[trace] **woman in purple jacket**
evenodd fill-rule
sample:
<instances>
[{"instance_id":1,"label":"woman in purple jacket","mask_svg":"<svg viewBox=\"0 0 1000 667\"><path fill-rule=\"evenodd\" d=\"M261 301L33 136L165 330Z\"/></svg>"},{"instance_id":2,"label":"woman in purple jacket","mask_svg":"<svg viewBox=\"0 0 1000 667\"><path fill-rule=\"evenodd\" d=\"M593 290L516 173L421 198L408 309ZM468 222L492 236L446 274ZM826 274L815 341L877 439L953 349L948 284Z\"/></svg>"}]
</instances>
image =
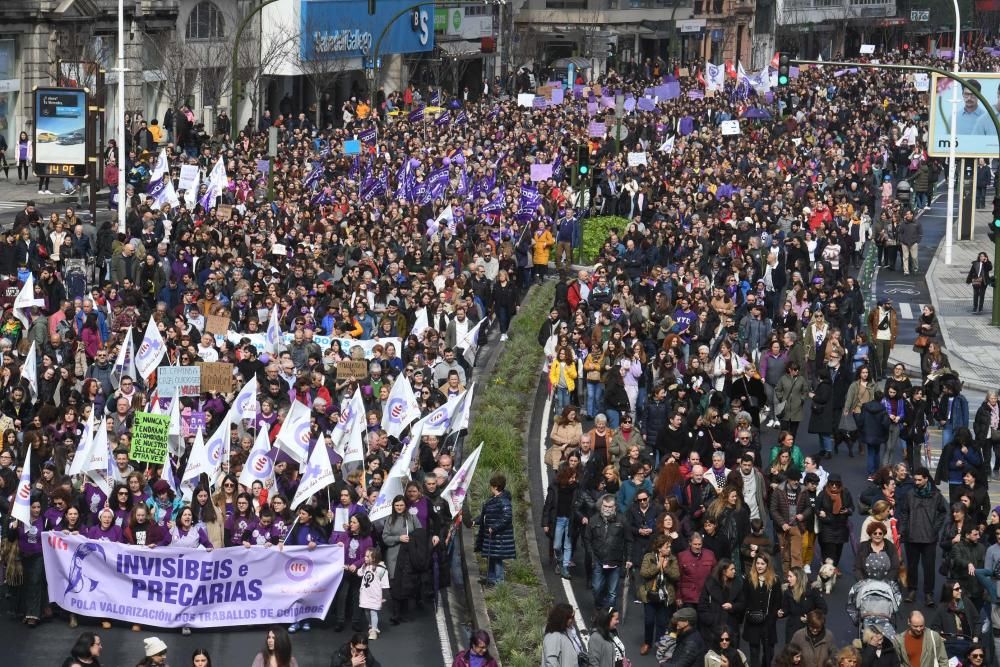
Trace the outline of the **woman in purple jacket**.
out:
<instances>
[{"instance_id":1,"label":"woman in purple jacket","mask_svg":"<svg viewBox=\"0 0 1000 667\"><path fill-rule=\"evenodd\" d=\"M297 546L307 546L309 550L315 549L317 545L328 544L328 537L321 526L316 523L318 508L302 505L298 510L298 514L294 524L282 545ZM311 628L309 621L292 623L288 629L291 634L300 630L308 632Z\"/></svg>"},{"instance_id":2,"label":"woman in purple jacket","mask_svg":"<svg viewBox=\"0 0 1000 667\"><path fill-rule=\"evenodd\" d=\"M120 543L124 540L121 526L116 523L116 512L110 508L106 507L99 512L97 524L85 530L84 534L88 539L96 541ZM122 490L127 491L124 486L119 488Z\"/></svg>"},{"instance_id":3,"label":"woman in purple jacket","mask_svg":"<svg viewBox=\"0 0 1000 667\"><path fill-rule=\"evenodd\" d=\"M16 609L24 618L24 623L31 627L37 626L46 600L46 584L42 551L42 533L46 528L42 510L43 494L36 492L30 497L30 523L26 524L13 519L9 527L15 533L20 551L23 574L22 584L15 589Z\"/></svg>"},{"instance_id":4,"label":"woman in purple jacket","mask_svg":"<svg viewBox=\"0 0 1000 667\"><path fill-rule=\"evenodd\" d=\"M350 617L354 632L361 632L363 621L359 606L360 578L359 571L364 563L364 555L373 545L371 534L371 523L366 514L358 513L348 519L348 532L334 533L331 537L331 544L341 544L344 549L344 577L335 596L333 609L335 621L334 628L336 632L343 631L345 624L345 619Z\"/></svg>"}]
</instances>

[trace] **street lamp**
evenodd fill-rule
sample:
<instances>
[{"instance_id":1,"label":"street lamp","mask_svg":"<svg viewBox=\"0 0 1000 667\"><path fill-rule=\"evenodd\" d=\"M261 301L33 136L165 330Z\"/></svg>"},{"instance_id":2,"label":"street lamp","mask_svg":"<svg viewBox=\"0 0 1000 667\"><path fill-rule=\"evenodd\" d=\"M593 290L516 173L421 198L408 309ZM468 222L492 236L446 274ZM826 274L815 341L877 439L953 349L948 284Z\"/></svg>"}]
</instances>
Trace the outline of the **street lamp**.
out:
<instances>
[{"instance_id":1,"label":"street lamp","mask_svg":"<svg viewBox=\"0 0 1000 667\"><path fill-rule=\"evenodd\" d=\"M956 128L958 113L959 95L958 86L952 86L951 115L951 120L948 163L948 176L946 214L945 259L945 265L951 265L952 261L954 202L954 193L956 170ZM960 12L958 0L953 0L955 17L955 35L953 53L952 72L958 74L960 67L959 59L960 29Z\"/></svg>"}]
</instances>

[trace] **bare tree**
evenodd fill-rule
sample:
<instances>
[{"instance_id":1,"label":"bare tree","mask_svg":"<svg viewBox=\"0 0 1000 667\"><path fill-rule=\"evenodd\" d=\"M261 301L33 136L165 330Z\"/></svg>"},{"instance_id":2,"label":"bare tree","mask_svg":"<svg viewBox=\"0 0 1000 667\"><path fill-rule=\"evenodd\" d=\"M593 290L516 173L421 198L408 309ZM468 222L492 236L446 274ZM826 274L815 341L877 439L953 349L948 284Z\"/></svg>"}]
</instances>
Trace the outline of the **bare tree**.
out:
<instances>
[{"instance_id":1,"label":"bare tree","mask_svg":"<svg viewBox=\"0 0 1000 667\"><path fill-rule=\"evenodd\" d=\"M237 77L242 85L242 95L250 98L252 119L257 117L266 78L275 74L282 65L292 59L298 33L288 25L271 26L263 35L261 30L245 31L237 47L237 60L238 64Z\"/></svg>"},{"instance_id":2,"label":"bare tree","mask_svg":"<svg viewBox=\"0 0 1000 667\"><path fill-rule=\"evenodd\" d=\"M188 73L191 61L191 48L171 35L160 33L158 34L147 34L145 42L148 56L146 67L158 81L161 92L170 106L178 106L186 100L193 90L195 80Z\"/></svg>"},{"instance_id":3,"label":"bare tree","mask_svg":"<svg viewBox=\"0 0 1000 667\"><path fill-rule=\"evenodd\" d=\"M303 56L304 49L299 48L294 55L297 66L309 81L313 88L316 101L315 108L315 124L321 126L322 103L323 97L334 90L339 82L348 73L348 57L338 56L336 52L320 52L316 47L317 43L332 39L327 33L327 26L310 21L302 29L301 40L312 40L315 47L309 50L315 57L309 58ZM348 18L344 17L349 25L339 29L339 33L349 33L352 29Z\"/></svg>"}]
</instances>

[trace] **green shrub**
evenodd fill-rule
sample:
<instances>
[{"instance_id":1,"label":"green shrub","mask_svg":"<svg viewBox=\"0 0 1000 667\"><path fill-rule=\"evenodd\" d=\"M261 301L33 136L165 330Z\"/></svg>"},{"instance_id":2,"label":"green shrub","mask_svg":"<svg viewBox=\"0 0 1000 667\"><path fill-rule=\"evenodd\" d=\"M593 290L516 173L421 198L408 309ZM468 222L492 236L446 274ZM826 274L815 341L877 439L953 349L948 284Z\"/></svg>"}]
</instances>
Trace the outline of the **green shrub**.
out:
<instances>
[{"instance_id":1,"label":"green shrub","mask_svg":"<svg viewBox=\"0 0 1000 667\"><path fill-rule=\"evenodd\" d=\"M529 490L528 466L523 438L524 427L534 399L534 392L542 366L543 352L537 342L537 333L553 302L555 283L548 281L528 293L510 327L508 340L488 384L476 404L466 442L484 445L470 492L470 508L475 514L489 496L488 480L497 472L504 474L513 500L514 530L517 558L506 562L506 583L486 591L485 596L498 651L505 667L536 667L540 662L541 635L550 598L538 571L534 570L528 553L528 539L533 539L533 528L527 522L525 499Z\"/></svg>"},{"instance_id":2,"label":"green shrub","mask_svg":"<svg viewBox=\"0 0 1000 667\"><path fill-rule=\"evenodd\" d=\"M588 218L582 221L583 229L581 255L581 262L587 264L594 263L600 252L604 242L612 229L617 229L619 234L623 234L629 222L627 218L616 216L601 216Z\"/></svg>"}]
</instances>

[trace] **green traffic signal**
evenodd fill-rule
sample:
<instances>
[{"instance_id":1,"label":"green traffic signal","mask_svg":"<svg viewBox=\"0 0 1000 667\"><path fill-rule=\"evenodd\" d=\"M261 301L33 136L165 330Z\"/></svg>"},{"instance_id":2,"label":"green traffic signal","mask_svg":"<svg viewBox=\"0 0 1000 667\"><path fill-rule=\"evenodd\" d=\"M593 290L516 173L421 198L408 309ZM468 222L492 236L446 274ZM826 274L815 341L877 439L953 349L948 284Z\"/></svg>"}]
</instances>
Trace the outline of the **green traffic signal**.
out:
<instances>
[{"instance_id":1,"label":"green traffic signal","mask_svg":"<svg viewBox=\"0 0 1000 667\"><path fill-rule=\"evenodd\" d=\"M780 86L784 86L788 85L789 80L787 76L782 75L778 77L778 82Z\"/></svg>"},{"instance_id":2,"label":"green traffic signal","mask_svg":"<svg viewBox=\"0 0 1000 667\"><path fill-rule=\"evenodd\" d=\"M589 167L586 165L581 165L579 168L579 173L582 175L586 175L589 171Z\"/></svg>"}]
</instances>

